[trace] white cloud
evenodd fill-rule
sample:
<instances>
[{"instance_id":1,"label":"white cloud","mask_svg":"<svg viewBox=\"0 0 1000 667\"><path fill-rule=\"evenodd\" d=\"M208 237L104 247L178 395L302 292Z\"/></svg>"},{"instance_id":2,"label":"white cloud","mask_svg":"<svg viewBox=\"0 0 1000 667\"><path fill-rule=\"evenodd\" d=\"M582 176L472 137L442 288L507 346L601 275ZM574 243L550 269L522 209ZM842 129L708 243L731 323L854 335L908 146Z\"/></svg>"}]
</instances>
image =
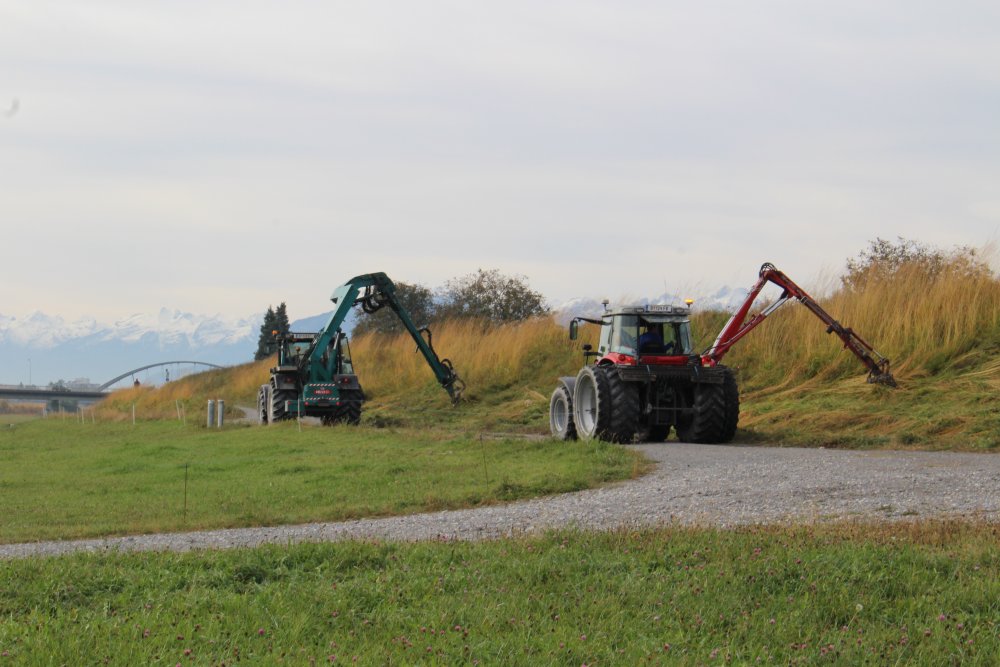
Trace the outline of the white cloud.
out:
<instances>
[{"instance_id":1,"label":"white cloud","mask_svg":"<svg viewBox=\"0 0 1000 667\"><path fill-rule=\"evenodd\" d=\"M994 129L1000 106L1000 12L990 3L793 3L523 2L302 2L93 2L83 6L45 0L6 8L0 14L0 97L21 100L17 116L0 120L0 173L4 174L5 312L23 315L35 311L111 317L168 308L242 316L284 299L300 316L322 310L333 287L356 274L378 270L433 286L480 267L523 273L549 298L637 293L689 284L742 286L753 281L760 261L773 261L800 282L838 268L872 238L905 236L945 245L982 245L997 232L995 185L1000 179L1000 137Z\"/></svg>"}]
</instances>

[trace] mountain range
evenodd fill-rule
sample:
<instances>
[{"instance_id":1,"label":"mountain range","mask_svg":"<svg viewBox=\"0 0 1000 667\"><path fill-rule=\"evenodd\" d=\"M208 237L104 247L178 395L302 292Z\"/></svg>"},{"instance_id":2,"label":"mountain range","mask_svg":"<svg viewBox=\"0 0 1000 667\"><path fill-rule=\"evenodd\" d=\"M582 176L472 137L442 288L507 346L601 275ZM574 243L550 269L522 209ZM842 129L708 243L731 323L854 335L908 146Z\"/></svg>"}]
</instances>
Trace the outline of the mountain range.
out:
<instances>
[{"instance_id":1,"label":"mountain range","mask_svg":"<svg viewBox=\"0 0 1000 667\"><path fill-rule=\"evenodd\" d=\"M72 321L39 312L20 318L0 314L0 384L45 386L59 380L81 387L100 384L134 368L165 361L205 362L224 366L243 363L253 358L264 313L233 319L217 315L200 315L163 308L154 314L137 314L109 323L86 317ZM576 298L551 307L556 320L565 325L574 315L595 316L603 312L601 300L589 298ZM733 309L746 298L746 289L723 288L695 301L695 309ZM183 374L205 369L201 366L181 365L176 367L156 368L134 375L143 383L160 384L169 372L174 379ZM290 322L293 331L318 331L330 314L322 313ZM656 297L638 299L633 303L680 304L684 301L675 295L666 293ZM356 318L352 312L345 324L345 331L352 329Z\"/></svg>"}]
</instances>

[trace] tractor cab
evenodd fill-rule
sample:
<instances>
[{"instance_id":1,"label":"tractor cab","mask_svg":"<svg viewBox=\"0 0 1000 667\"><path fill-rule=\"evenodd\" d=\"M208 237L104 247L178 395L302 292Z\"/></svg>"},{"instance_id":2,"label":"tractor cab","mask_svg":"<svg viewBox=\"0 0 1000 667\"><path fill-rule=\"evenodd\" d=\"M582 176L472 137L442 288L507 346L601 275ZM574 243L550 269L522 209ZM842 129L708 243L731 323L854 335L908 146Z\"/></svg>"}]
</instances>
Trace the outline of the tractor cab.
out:
<instances>
[{"instance_id":1,"label":"tractor cab","mask_svg":"<svg viewBox=\"0 0 1000 667\"><path fill-rule=\"evenodd\" d=\"M279 351L278 365L282 367L289 366L298 367L310 350L316 335L312 334L290 333L292 332L277 337L278 353Z\"/></svg>"},{"instance_id":2,"label":"tractor cab","mask_svg":"<svg viewBox=\"0 0 1000 667\"><path fill-rule=\"evenodd\" d=\"M690 329L690 314L687 306L649 305L625 307L605 313L600 320L582 320L601 324L601 331L597 351L587 353L598 358L598 363L609 363L623 365L655 364L660 365L683 365L693 353ZM571 338L575 338L576 321L571 326Z\"/></svg>"},{"instance_id":3,"label":"tractor cab","mask_svg":"<svg viewBox=\"0 0 1000 667\"><path fill-rule=\"evenodd\" d=\"M354 374L348 342L346 334L338 332L330 341L320 355L319 362L311 371L302 378L302 382L329 381L333 375ZM314 351L318 334L289 333L279 338L279 368L290 370L304 368Z\"/></svg>"}]
</instances>

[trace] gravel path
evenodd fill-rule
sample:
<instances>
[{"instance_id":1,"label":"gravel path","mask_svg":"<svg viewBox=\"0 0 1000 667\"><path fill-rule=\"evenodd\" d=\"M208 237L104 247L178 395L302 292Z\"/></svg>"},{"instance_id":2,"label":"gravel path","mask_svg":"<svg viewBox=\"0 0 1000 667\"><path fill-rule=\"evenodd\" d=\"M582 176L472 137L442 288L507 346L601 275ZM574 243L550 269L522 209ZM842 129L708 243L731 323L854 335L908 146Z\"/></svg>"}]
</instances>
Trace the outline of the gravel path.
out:
<instances>
[{"instance_id":1,"label":"gravel path","mask_svg":"<svg viewBox=\"0 0 1000 667\"><path fill-rule=\"evenodd\" d=\"M674 523L722 526L790 521L821 521L845 519L891 520L926 517L978 517L991 521L1000 520L1000 456L941 452L866 452L816 449L671 444L632 446L657 463L655 470L642 478L597 489L491 507L387 518L290 526L232 529L87 540L0 545L0 558L14 558L75 552L216 549L356 538L402 540L495 538L566 526L601 529Z\"/></svg>"}]
</instances>

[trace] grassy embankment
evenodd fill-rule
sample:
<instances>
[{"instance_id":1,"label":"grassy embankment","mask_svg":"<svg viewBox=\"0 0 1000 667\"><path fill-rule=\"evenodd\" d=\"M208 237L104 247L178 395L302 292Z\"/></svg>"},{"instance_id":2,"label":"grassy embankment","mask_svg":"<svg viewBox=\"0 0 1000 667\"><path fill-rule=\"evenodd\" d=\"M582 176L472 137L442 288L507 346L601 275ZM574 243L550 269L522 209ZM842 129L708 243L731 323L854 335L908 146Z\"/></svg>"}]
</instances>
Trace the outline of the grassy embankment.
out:
<instances>
[{"instance_id":1,"label":"grassy embankment","mask_svg":"<svg viewBox=\"0 0 1000 667\"><path fill-rule=\"evenodd\" d=\"M993 665L1000 652L1000 560L996 525L926 523L917 525L701 530L679 528L607 534L554 533L543 537L478 543L345 543L188 554L80 555L0 563L0 664L367 664L610 665L614 664Z\"/></svg>"},{"instance_id":2,"label":"grassy embankment","mask_svg":"<svg viewBox=\"0 0 1000 667\"><path fill-rule=\"evenodd\" d=\"M856 293L838 289L819 302L838 320L858 332L893 362L892 369L901 386L896 390L865 384L865 369L811 313L797 303L789 303L737 345L725 361L738 370L742 396L741 428L736 441L805 445L983 450L1000 447L1000 280L988 273L966 274L960 264L930 276L921 266L903 267L887 280L873 280ZM565 330L546 319L489 329L472 322L445 323L435 327L435 345L441 355L451 358L468 384L468 402L453 410L409 338L362 337L352 342L356 367L370 399L363 420L373 426L411 426L474 433L485 431L547 433L548 399L558 375L574 375L582 363L579 345L568 341ZM203 415L205 398L224 397L230 404L254 405L256 388L266 379L270 361L191 377L157 391L142 389L119 392L103 409L106 417L128 418L133 401L142 415L169 418L175 414L175 400L187 401L190 411ZM697 313L693 322L699 349L706 349L725 321L725 313ZM595 337L597 327L584 327L584 336Z\"/></svg>"},{"instance_id":3,"label":"grassy embankment","mask_svg":"<svg viewBox=\"0 0 1000 667\"><path fill-rule=\"evenodd\" d=\"M297 429L294 422L263 428L236 427L218 431L171 422L97 423L50 419L0 429L0 543L240 526L269 525L337 520L483 505L533 496L577 490L641 473L644 464L624 449L600 443L579 447L552 447L543 441L427 437L366 428L329 430L318 426Z\"/></svg>"}]
</instances>

